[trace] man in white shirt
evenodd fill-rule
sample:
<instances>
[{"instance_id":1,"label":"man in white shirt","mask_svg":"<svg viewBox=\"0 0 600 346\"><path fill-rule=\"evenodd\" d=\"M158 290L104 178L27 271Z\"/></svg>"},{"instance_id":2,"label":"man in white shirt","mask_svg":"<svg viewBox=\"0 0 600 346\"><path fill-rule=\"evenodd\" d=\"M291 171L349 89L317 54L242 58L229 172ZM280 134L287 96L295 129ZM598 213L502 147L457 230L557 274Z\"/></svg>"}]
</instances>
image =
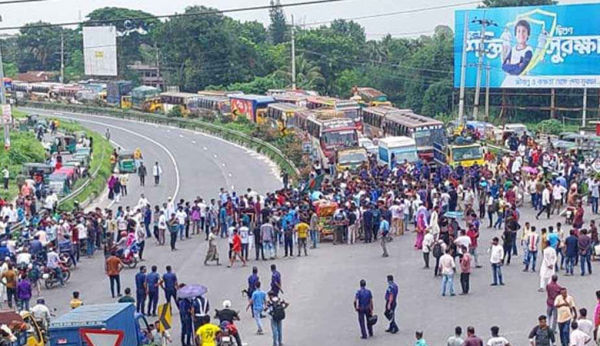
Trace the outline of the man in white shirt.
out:
<instances>
[{"instance_id":1,"label":"man in white shirt","mask_svg":"<svg viewBox=\"0 0 600 346\"><path fill-rule=\"evenodd\" d=\"M159 184L160 182L160 178L163 172L162 168L157 161L153 167L153 174L154 178L155 186Z\"/></svg>"},{"instance_id":2,"label":"man in white shirt","mask_svg":"<svg viewBox=\"0 0 600 346\"><path fill-rule=\"evenodd\" d=\"M526 272L529 270L529 266L531 265L532 272L535 272L539 240L539 236L536 231L536 227L531 227L529 231L526 233L524 241L524 246L526 249L527 256L525 260L525 267L523 271Z\"/></svg>"},{"instance_id":3,"label":"man in white shirt","mask_svg":"<svg viewBox=\"0 0 600 346\"><path fill-rule=\"evenodd\" d=\"M466 247L468 252L468 250L471 246L471 239L470 237L466 235L466 231L464 229L460 231L460 236L455 239L454 242L457 246L458 251L461 255L462 254L461 250L460 250L462 246Z\"/></svg>"},{"instance_id":4,"label":"man in white shirt","mask_svg":"<svg viewBox=\"0 0 600 346\"><path fill-rule=\"evenodd\" d=\"M577 321L578 325L578 329L586 334L590 337L590 341L587 346L596 346L596 343L594 339L594 328L595 328L593 323L591 320L587 319L587 309L583 308L579 309L579 318Z\"/></svg>"},{"instance_id":5,"label":"man in white shirt","mask_svg":"<svg viewBox=\"0 0 600 346\"><path fill-rule=\"evenodd\" d=\"M577 327L579 327L579 325L577 321L572 321L571 324L572 332L571 330L569 341L569 346L588 346L590 341L591 341L591 337Z\"/></svg>"},{"instance_id":6,"label":"man in white shirt","mask_svg":"<svg viewBox=\"0 0 600 346\"><path fill-rule=\"evenodd\" d=\"M510 346L510 344L506 338L501 336L499 336L499 327L497 326L492 326L491 329L492 338L491 338L487 341L486 346Z\"/></svg>"},{"instance_id":7,"label":"man in white shirt","mask_svg":"<svg viewBox=\"0 0 600 346\"><path fill-rule=\"evenodd\" d=\"M426 229L422 245L422 249L424 261L425 264L424 268L429 268L429 262L430 254L432 250L434 242L434 237L428 229Z\"/></svg>"},{"instance_id":8,"label":"man in white shirt","mask_svg":"<svg viewBox=\"0 0 600 346\"><path fill-rule=\"evenodd\" d=\"M455 264L454 259L451 255L451 250L447 249L444 255L440 259L440 264L442 276L442 296L445 296L447 287L449 286L449 290L450 296L455 296L453 283L453 279L456 265Z\"/></svg>"},{"instance_id":9,"label":"man in white shirt","mask_svg":"<svg viewBox=\"0 0 600 346\"><path fill-rule=\"evenodd\" d=\"M547 245L545 249L542 252L542 261L540 269L540 286L539 291L541 292L545 291L547 285L549 284L552 277L555 273L555 271L557 260L557 254L555 249L551 246Z\"/></svg>"},{"instance_id":10,"label":"man in white shirt","mask_svg":"<svg viewBox=\"0 0 600 346\"><path fill-rule=\"evenodd\" d=\"M539 219L539 216L545 211L547 214L547 218L549 219L550 218L551 206L551 188L552 187L548 186L543 190L542 195L542 207L536 216L536 219Z\"/></svg>"},{"instance_id":11,"label":"man in white shirt","mask_svg":"<svg viewBox=\"0 0 600 346\"><path fill-rule=\"evenodd\" d=\"M397 235L401 235L405 232L404 231L402 223L403 219L403 211L400 206L398 201L394 201L392 206L389 208L389 212L390 210L392 216L391 233Z\"/></svg>"},{"instance_id":12,"label":"man in white shirt","mask_svg":"<svg viewBox=\"0 0 600 346\"><path fill-rule=\"evenodd\" d=\"M145 207L150 204L149 200L146 198L144 194L141 194L137 204L137 208L141 210L144 206Z\"/></svg>"},{"instance_id":13,"label":"man in white shirt","mask_svg":"<svg viewBox=\"0 0 600 346\"><path fill-rule=\"evenodd\" d=\"M562 206L563 195L567 192L567 189L558 182L556 182L553 187L552 189L553 207L551 213L554 214L554 212L560 213L560 210Z\"/></svg>"},{"instance_id":14,"label":"man in white shirt","mask_svg":"<svg viewBox=\"0 0 600 346\"><path fill-rule=\"evenodd\" d=\"M499 241L498 237L494 237L492 241L492 245L490 249L490 262L492 267L493 273L493 281L492 286L496 286L499 284L504 286L501 269L504 256L504 251L503 246L499 245Z\"/></svg>"},{"instance_id":15,"label":"man in white shirt","mask_svg":"<svg viewBox=\"0 0 600 346\"><path fill-rule=\"evenodd\" d=\"M249 228L245 225L244 225L239 228L239 234L241 239L242 249L242 257L247 260L248 259L249 245Z\"/></svg>"},{"instance_id":16,"label":"man in white shirt","mask_svg":"<svg viewBox=\"0 0 600 346\"><path fill-rule=\"evenodd\" d=\"M182 206L180 206L175 214L177 221L179 232L180 240L184 240L185 224L186 224L187 214L184 210Z\"/></svg>"}]
</instances>

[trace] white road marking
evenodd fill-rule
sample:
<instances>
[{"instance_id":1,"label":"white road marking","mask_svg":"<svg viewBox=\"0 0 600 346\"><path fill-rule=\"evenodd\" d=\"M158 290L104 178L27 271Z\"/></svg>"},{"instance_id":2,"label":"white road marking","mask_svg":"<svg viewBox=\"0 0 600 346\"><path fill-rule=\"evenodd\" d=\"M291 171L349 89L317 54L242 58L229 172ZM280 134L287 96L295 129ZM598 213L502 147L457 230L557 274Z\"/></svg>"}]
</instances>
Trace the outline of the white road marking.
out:
<instances>
[{"instance_id":1,"label":"white road marking","mask_svg":"<svg viewBox=\"0 0 600 346\"><path fill-rule=\"evenodd\" d=\"M216 158L219 157L215 154L213 155L215 159Z\"/></svg>"},{"instance_id":2,"label":"white road marking","mask_svg":"<svg viewBox=\"0 0 600 346\"><path fill-rule=\"evenodd\" d=\"M173 199L175 199L180 189L180 173L178 165L176 160L174 156L171 151L162 144L151 138L133 131L117 126L97 121L61 115L55 115L58 117L78 121L91 123L99 125L106 126L118 129L136 136L148 141L156 145L166 152L170 158L174 166L175 172L176 181L176 185L175 190L173 194ZM81 114L82 116L97 117L93 115ZM78 114L80 113L70 113L73 114Z\"/></svg>"},{"instance_id":3,"label":"white road marking","mask_svg":"<svg viewBox=\"0 0 600 346\"><path fill-rule=\"evenodd\" d=\"M192 143L194 144L198 143L194 140L192 140Z\"/></svg>"},{"instance_id":4,"label":"white road marking","mask_svg":"<svg viewBox=\"0 0 600 346\"><path fill-rule=\"evenodd\" d=\"M204 150L208 150L208 148L207 147L203 147Z\"/></svg>"},{"instance_id":5,"label":"white road marking","mask_svg":"<svg viewBox=\"0 0 600 346\"><path fill-rule=\"evenodd\" d=\"M224 168L226 166L224 162L222 165Z\"/></svg>"},{"instance_id":6,"label":"white road marking","mask_svg":"<svg viewBox=\"0 0 600 346\"><path fill-rule=\"evenodd\" d=\"M227 176L232 177L232 174L230 173L227 174L229 175Z\"/></svg>"},{"instance_id":7,"label":"white road marking","mask_svg":"<svg viewBox=\"0 0 600 346\"><path fill-rule=\"evenodd\" d=\"M184 138L184 136L180 134L179 135L180 138Z\"/></svg>"}]
</instances>

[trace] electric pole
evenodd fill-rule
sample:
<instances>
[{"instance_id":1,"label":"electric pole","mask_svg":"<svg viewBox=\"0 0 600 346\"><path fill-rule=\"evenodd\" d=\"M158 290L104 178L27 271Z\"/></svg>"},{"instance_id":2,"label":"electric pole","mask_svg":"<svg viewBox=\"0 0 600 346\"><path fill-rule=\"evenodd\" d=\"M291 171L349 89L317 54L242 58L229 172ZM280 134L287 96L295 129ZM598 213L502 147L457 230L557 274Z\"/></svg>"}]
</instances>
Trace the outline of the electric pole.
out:
<instances>
[{"instance_id":1,"label":"electric pole","mask_svg":"<svg viewBox=\"0 0 600 346\"><path fill-rule=\"evenodd\" d=\"M480 100L481 79L481 75L483 67L483 62L485 51L485 38L486 30L487 26L498 26L495 22L485 19L476 19L471 22L481 25L481 29L479 47L477 51L478 53L477 75L473 114L473 119L477 120L478 116Z\"/></svg>"},{"instance_id":2,"label":"electric pole","mask_svg":"<svg viewBox=\"0 0 600 346\"><path fill-rule=\"evenodd\" d=\"M4 147L6 150L10 149L10 124L12 120L10 105L6 101L6 92L4 82L4 75L3 66L1 44L0 47L0 101L2 109L2 120L4 135Z\"/></svg>"},{"instance_id":3,"label":"electric pole","mask_svg":"<svg viewBox=\"0 0 600 346\"><path fill-rule=\"evenodd\" d=\"M491 69L490 62L488 61L486 69L486 84L485 105L485 120L489 122L489 109L490 93L490 89Z\"/></svg>"},{"instance_id":4,"label":"electric pole","mask_svg":"<svg viewBox=\"0 0 600 346\"><path fill-rule=\"evenodd\" d=\"M464 26L463 35L463 47L461 61L462 59L461 69L460 84L459 107L458 121L461 125L464 121L465 95L465 84L466 78L467 60L468 24L468 12L465 12Z\"/></svg>"},{"instance_id":5,"label":"electric pole","mask_svg":"<svg viewBox=\"0 0 600 346\"><path fill-rule=\"evenodd\" d=\"M582 121L582 130L586 127L587 109L587 87L584 87L583 92L583 102Z\"/></svg>"},{"instance_id":6,"label":"electric pole","mask_svg":"<svg viewBox=\"0 0 600 346\"><path fill-rule=\"evenodd\" d=\"M61 27L61 63L60 78L60 82L61 84L64 83L64 33Z\"/></svg>"},{"instance_id":7,"label":"electric pole","mask_svg":"<svg viewBox=\"0 0 600 346\"><path fill-rule=\"evenodd\" d=\"M291 19L291 47L292 67L292 71L291 69L292 77L292 90L296 90L296 62L295 41L295 32L294 17L292 14Z\"/></svg>"}]
</instances>

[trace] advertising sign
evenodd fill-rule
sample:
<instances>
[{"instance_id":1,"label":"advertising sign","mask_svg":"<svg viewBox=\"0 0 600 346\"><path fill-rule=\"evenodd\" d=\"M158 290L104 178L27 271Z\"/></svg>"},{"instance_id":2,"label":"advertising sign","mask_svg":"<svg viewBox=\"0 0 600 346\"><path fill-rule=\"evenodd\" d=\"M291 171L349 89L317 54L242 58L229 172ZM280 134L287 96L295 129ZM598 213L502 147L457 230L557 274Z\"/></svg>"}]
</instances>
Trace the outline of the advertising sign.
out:
<instances>
[{"instance_id":1,"label":"advertising sign","mask_svg":"<svg viewBox=\"0 0 600 346\"><path fill-rule=\"evenodd\" d=\"M118 72L117 67L117 45L116 38L117 32L115 26L103 26L99 27L83 27L83 39L85 75L92 76L117 76Z\"/></svg>"},{"instance_id":2,"label":"advertising sign","mask_svg":"<svg viewBox=\"0 0 600 346\"><path fill-rule=\"evenodd\" d=\"M455 47L454 86L460 87L463 46L466 42L466 53L467 71L465 77L467 87L471 88L476 86L477 67L480 50L484 53L482 79L482 86L486 85L486 65L490 63L490 88L600 88L600 27L597 20L600 16L600 4L580 4L578 5L519 7L467 10L455 11ZM493 22L485 29L483 50L479 49L482 25L477 20L487 20ZM468 13L468 27L466 40L464 36L465 17Z\"/></svg>"},{"instance_id":3,"label":"advertising sign","mask_svg":"<svg viewBox=\"0 0 600 346\"><path fill-rule=\"evenodd\" d=\"M232 112L236 117L241 116L245 116L249 121L253 122L255 121L254 116L254 106L253 101L233 98L231 100L231 108Z\"/></svg>"}]
</instances>

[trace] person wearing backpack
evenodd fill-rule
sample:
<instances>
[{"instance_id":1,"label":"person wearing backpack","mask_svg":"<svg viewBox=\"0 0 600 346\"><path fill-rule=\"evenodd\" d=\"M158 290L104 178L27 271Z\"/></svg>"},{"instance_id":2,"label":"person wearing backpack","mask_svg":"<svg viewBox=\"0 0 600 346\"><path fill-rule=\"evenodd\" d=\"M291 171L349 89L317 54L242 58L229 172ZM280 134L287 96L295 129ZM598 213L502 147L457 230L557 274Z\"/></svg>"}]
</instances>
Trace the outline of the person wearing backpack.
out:
<instances>
[{"instance_id":1,"label":"person wearing backpack","mask_svg":"<svg viewBox=\"0 0 600 346\"><path fill-rule=\"evenodd\" d=\"M436 262L434 270L434 277L437 277L440 273L440 267L439 265L441 256L445 253L446 245L441 239L438 239L433 246L432 250L434 258L436 259Z\"/></svg>"},{"instance_id":2,"label":"person wearing backpack","mask_svg":"<svg viewBox=\"0 0 600 346\"><path fill-rule=\"evenodd\" d=\"M282 346L282 323L286 316L285 311L290 304L281 299L275 292L271 291L269 293L269 299L267 303L267 309L271 318L271 325L273 340L273 346Z\"/></svg>"}]
</instances>

